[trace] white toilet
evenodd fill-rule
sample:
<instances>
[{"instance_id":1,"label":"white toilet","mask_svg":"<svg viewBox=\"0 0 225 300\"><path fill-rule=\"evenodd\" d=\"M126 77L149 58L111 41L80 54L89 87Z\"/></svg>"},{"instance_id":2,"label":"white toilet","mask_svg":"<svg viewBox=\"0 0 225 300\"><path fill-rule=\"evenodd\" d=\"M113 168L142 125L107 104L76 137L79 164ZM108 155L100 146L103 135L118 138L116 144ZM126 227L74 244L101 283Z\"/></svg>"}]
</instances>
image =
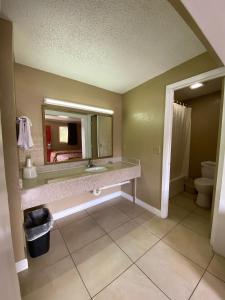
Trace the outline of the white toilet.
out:
<instances>
[{"instance_id":1,"label":"white toilet","mask_svg":"<svg viewBox=\"0 0 225 300\"><path fill-rule=\"evenodd\" d=\"M201 162L201 173L202 177L200 178L195 179L194 182L195 187L198 192L196 203L196 204L200 206L200 207L209 208L211 207L212 199L212 195L214 183L215 166L215 162L209 161L203 161L205 162Z\"/></svg>"}]
</instances>

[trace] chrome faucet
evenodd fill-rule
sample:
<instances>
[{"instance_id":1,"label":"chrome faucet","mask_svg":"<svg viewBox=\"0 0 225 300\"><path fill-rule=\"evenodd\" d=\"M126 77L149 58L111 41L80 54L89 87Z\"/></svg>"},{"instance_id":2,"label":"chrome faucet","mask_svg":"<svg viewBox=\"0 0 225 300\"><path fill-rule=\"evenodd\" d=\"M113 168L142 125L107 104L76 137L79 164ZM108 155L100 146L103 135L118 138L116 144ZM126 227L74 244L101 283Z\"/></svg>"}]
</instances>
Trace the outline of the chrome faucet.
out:
<instances>
[{"instance_id":1,"label":"chrome faucet","mask_svg":"<svg viewBox=\"0 0 225 300\"><path fill-rule=\"evenodd\" d=\"M95 166L93 163L92 159L90 157L88 160L87 168L91 168Z\"/></svg>"}]
</instances>

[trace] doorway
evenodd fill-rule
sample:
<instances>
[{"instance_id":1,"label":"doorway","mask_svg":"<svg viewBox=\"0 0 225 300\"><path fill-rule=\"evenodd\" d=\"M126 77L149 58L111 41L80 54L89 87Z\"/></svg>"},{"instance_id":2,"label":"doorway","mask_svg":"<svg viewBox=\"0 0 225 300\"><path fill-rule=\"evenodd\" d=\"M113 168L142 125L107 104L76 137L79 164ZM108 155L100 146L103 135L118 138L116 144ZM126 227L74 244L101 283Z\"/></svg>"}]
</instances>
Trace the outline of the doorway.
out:
<instances>
[{"instance_id":1,"label":"doorway","mask_svg":"<svg viewBox=\"0 0 225 300\"><path fill-rule=\"evenodd\" d=\"M217 78L221 78L225 76L225 68L222 67L184 80L177 82L166 87L165 115L164 124L164 132L163 155L162 178L161 203L161 218L167 218L168 214L169 198L170 182L171 160L172 129L173 123L173 110L174 96L176 91L186 88L193 84L197 82L203 83ZM221 183L221 178L217 178L223 176L217 172L220 167L224 167L219 165L222 158L224 154L221 147L217 153L216 164L216 174L217 179L215 184L213 197L214 201L214 207L218 206L219 196L219 192L218 187L220 181ZM218 137L218 144L220 145L222 140L221 138L224 124L222 124L222 121L225 116L225 110L223 104L223 97L222 95L221 104L220 127L220 131ZM225 153L225 146L224 151Z\"/></svg>"}]
</instances>

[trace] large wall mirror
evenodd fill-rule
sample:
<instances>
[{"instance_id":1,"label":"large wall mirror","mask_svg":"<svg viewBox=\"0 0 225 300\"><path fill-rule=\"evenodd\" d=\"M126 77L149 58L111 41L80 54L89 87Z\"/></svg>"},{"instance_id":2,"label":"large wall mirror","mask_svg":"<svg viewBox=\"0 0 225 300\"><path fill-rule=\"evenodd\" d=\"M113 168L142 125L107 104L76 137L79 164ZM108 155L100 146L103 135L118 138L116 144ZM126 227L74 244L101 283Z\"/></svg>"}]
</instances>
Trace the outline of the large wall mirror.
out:
<instances>
[{"instance_id":1,"label":"large wall mirror","mask_svg":"<svg viewBox=\"0 0 225 300\"><path fill-rule=\"evenodd\" d=\"M71 109L66 109L58 107L52 107L49 105L43 105L43 127L44 147L45 163L48 164L70 161L77 161L91 158L93 159L109 157L113 156L113 119L112 115L103 114Z\"/></svg>"}]
</instances>

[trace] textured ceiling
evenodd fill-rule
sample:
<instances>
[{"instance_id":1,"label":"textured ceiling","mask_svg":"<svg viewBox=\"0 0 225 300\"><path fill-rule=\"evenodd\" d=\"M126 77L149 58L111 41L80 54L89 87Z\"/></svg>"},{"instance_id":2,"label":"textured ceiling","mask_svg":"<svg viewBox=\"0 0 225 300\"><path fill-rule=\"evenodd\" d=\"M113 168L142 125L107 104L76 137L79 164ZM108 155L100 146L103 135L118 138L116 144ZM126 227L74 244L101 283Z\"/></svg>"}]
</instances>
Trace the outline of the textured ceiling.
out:
<instances>
[{"instance_id":1,"label":"textured ceiling","mask_svg":"<svg viewBox=\"0 0 225 300\"><path fill-rule=\"evenodd\" d=\"M2 0L2 10L7 17L14 22L14 46L16 62L100 87L116 92L123 93L183 62L205 51L204 47L172 7L167 0L29 0Z\"/></svg>"}]
</instances>

